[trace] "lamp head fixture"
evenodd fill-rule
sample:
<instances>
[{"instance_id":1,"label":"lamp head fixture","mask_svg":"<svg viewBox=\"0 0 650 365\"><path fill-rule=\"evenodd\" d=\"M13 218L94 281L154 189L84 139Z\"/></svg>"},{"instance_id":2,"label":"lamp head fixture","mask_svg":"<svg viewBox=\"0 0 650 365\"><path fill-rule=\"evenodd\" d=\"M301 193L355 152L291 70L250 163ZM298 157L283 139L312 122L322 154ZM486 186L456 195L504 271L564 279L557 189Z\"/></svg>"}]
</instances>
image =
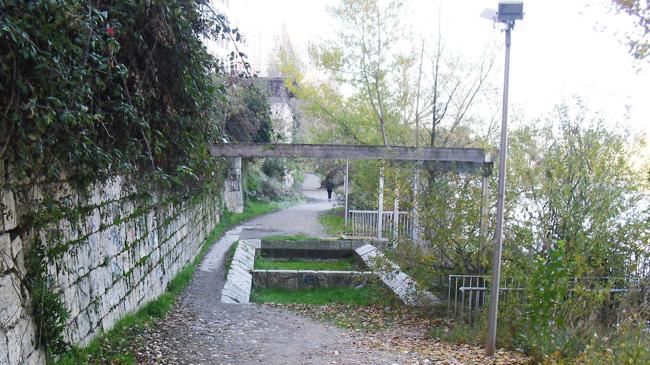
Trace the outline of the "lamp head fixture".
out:
<instances>
[{"instance_id":1,"label":"lamp head fixture","mask_svg":"<svg viewBox=\"0 0 650 365\"><path fill-rule=\"evenodd\" d=\"M498 10L490 9L486 9L481 13L481 17L491 20L496 23L504 23L509 28L513 28L516 20L522 20L524 15L523 8L523 2L519 1L500 1L498 4Z\"/></svg>"}]
</instances>

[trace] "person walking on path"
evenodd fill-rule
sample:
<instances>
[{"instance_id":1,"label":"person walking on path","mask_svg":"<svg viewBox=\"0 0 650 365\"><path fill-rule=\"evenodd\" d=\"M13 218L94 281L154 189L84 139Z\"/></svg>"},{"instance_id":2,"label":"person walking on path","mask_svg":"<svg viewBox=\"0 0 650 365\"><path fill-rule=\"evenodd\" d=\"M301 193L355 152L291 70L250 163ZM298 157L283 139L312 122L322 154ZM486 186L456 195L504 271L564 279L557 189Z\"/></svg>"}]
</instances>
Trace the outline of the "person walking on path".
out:
<instances>
[{"instance_id":1,"label":"person walking on path","mask_svg":"<svg viewBox=\"0 0 650 365\"><path fill-rule=\"evenodd\" d=\"M328 195L328 201L330 201L331 200L332 192L334 186L333 182L332 177L328 176L326 179L326 188Z\"/></svg>"}]
</instances>

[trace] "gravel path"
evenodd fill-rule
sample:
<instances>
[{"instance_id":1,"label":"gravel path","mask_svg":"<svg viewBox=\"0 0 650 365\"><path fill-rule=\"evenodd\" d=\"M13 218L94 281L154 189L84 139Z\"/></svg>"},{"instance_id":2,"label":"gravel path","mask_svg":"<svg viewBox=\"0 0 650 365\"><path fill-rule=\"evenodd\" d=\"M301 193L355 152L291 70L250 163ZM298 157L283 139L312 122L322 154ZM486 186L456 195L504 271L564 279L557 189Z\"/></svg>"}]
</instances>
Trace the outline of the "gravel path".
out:
<instances>
[{"instance_id":1,"label":"gravel path","mask_svg":"<svg viewBox=\"0 0 650 365\"><path fill-rule=\"evenodd\" d=\"M324 190L320 190L320 180L316 175L310 174L306 174L303 184L303 194L308 198L308 202L301 204L253 219L244 225L244 231L241 235L240 239L260 238L264 236L280 234L304 234L309 236L326 238L328 236L323 226L318 223L318 215L322 212L333 208L335 204L335 193L331 201L327 201L327 192Z\"/></svg>"},{"instance_id":2,"label":"gravel path","mask_svg":"<svg viewBox=\"0 0 650 365\"><path fill-rule=\"evenodd\" d=\"M166 318L144 333L145 342L139 351L139 362L150 364L400 364L405 362L403 355L363 346L363 338L355 332L345 331L290 312L284 309L254 304L225 304L220 302L221 292L224 282L224 256L229 246L239 238L256 238L271 234L290 234L301 233L325 238L326 234L316 219L319 212L332 208L332 203L327 201L325 191L306 191L306 195L315 199L310 202L260 217L230 231L212 248L197 271L191 283L174 306ZM309 176L306 180L306 186L315 187L314 177Z\"/></svg>"}]
</instances>

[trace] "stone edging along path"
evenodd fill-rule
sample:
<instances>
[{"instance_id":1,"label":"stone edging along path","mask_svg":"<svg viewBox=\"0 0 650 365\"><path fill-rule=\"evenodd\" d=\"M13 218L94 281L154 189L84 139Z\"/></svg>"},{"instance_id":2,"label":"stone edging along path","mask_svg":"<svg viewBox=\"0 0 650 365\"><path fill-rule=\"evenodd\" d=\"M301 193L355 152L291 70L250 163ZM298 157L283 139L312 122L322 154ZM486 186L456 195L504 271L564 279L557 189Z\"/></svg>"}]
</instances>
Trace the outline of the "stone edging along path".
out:
<instances>
[{"instance_id":1,"label":"stone edging along path","mask_svg":"<svg viewBox=\"0 0 650 365\"><path fill-rule=\"evenodd\" d=\"M231 264L222 293L221 301L224 303L248 303L249 301L252 283L252 276L251 272L254 266L256 248L261 244L260 240L240 240L232 260Z\"/></svg>"},{"instance_id":2,"label":"stone edging along path","mask_svg":"<svg viewBox=\"0 0 650 365\"><path fill-rule=\"evenodd\" d=\"M362 259L369 268L374 268L375 274L379 276L383 283L391 289L405 304L413 306L425 306L439 304L440 300L433 294L425 290L418 288L416 284L408 275L401 271L399 266L386 258L377 248L369 244L360 247L355 250L356 254Z\"/></svg>"},{"instance_id":3,"label":"stone edging along path","mask_svg":"<svg viewBox=\"0 0 650 365\"><path fill-rule=\"evenodd\" d=\"M440 303L439 299L428 291L418 288L415 282L394 263L390 261L375 247L369 244L354 249L355 253L382 281L388 287L407 305L416 306L426 306ZM248 303L253 281L252 273L254 265L256 250L261 248L261 240L256 239L241 240L233 257L230 269L222 292L221 301L225 303Z\"/></svg>"}]
</instances>

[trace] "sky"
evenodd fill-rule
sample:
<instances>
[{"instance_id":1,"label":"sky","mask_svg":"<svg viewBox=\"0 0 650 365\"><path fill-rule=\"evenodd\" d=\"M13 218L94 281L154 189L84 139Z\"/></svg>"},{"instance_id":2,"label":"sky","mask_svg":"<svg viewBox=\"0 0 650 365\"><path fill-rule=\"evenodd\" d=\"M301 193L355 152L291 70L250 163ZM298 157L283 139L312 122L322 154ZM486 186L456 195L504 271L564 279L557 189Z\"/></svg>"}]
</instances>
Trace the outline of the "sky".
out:
<instances>
[{"instance_id":1,"label":"sky","mask_svg":"<svg viewBox=\"0 0 650 365\"><path fill-rule=\"evenodd\" d=\"M542 117L556 104L580 96L592 110L601 112L613 128L629 128L632 132L650 135L650 60L639 64L627 52L624 37L631 21L626 15L612 12L609 0L524 0L525 18L518 22L513 32L510 81L510 108L527 121ZM442 20L442 33L447 50L461 57L478 58L488 47L498 52L491 80L496 86L502 85L504 37L500 26L479 16L485 8L496 8L498 0L406 0L406 12L404 22L412 25L413 33L431 37L438 29L438 19ZM265 64L274 42L285 27L295 48L307 59L306 48L309 43L322 41L335 36L336 20L330 17L326 7L338 4L338 0L231 0L229 16L238 25L245 36L258 39L256 52L261 54ZM629 118L629 124L622 123L626 114Z\"/></svg>"}]
</instances>

